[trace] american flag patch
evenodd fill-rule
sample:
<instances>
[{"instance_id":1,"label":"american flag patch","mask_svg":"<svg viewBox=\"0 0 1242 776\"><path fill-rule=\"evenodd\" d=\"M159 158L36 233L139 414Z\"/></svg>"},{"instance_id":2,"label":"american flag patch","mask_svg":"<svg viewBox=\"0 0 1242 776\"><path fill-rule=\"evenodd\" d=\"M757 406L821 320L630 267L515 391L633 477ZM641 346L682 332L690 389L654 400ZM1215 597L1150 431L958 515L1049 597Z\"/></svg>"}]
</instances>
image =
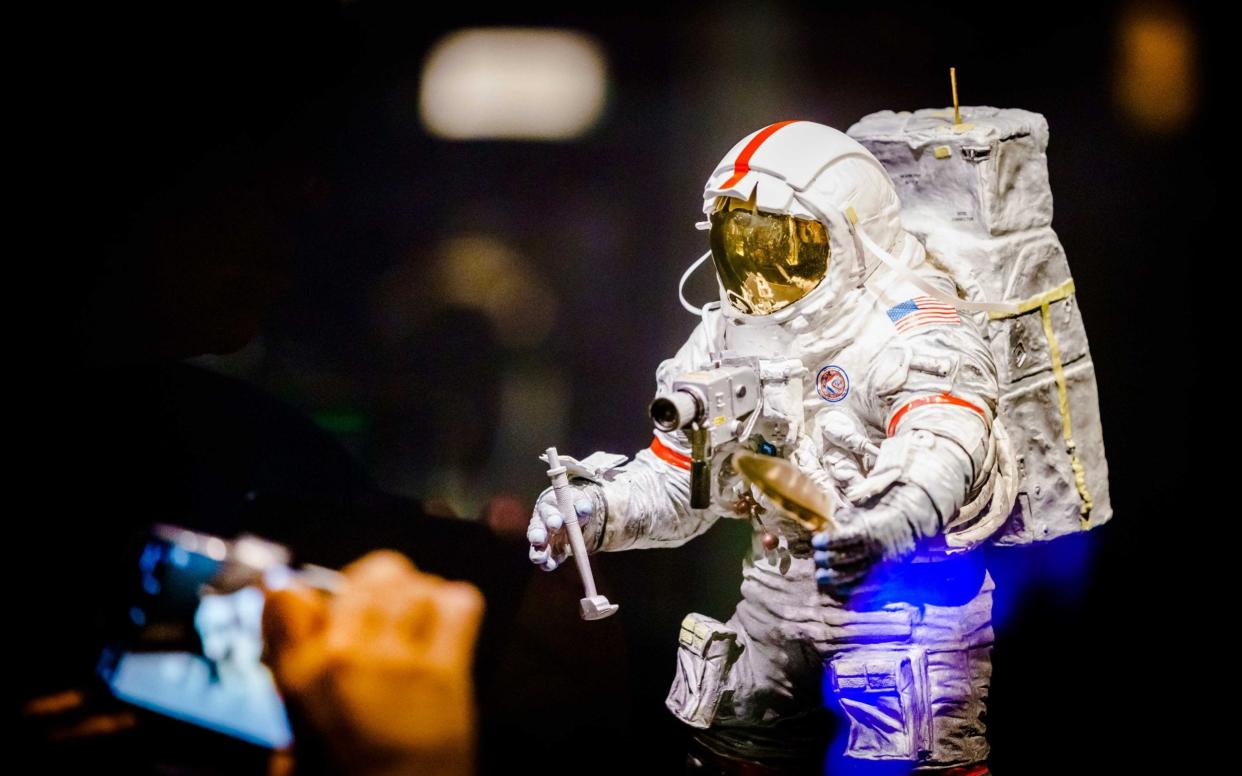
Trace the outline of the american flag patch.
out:
<instances>
[{"instance_id":1,"label":"american flag patch","mask_svg":"<svg viewBox=\"0 0 1242 776\"><path fill-rule=\"evenodd\" d=\"M961 324L955 307L928 296L920 296L903 302L888 309L886 313L900 333L925 326L940 324L954 325Z\"/></svg>"}]
</instances>

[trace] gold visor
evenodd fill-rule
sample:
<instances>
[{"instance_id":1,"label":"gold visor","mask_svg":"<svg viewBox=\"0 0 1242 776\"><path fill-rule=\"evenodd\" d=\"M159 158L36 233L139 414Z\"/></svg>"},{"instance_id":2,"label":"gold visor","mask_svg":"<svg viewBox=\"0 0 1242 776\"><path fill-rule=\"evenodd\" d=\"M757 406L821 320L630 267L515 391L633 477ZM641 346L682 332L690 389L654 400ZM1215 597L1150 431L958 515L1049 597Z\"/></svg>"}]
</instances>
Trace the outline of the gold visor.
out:
<instances>
[{"instance_id":1,"label":"gold visor","mask_svg":"<svg viewBox=\"0 0 1242 776\"><path fill-rule=\"evenodd\" d=\"M729 197L721 197L711 215L710 245L717 272L732 306L740 312L753 315L766 315L779 310L802 298L817 286L826 275L830 258L829 236L825 225L816 221L757 211L752 203Z\"/></svg>"}]
</instances>

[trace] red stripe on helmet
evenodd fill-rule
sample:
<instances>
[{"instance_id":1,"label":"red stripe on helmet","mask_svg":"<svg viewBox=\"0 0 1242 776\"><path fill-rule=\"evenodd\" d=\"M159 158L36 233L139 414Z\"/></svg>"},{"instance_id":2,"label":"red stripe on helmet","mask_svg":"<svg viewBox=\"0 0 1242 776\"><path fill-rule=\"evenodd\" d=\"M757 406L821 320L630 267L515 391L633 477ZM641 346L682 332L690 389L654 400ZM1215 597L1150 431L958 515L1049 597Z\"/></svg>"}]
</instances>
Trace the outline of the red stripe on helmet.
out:
<instances>
[{"instance_id":1,"label":"red stripe on helmet","mask_svg":"<svg viewBox=\"0 0 1242 776\"><path fill-rule=\"evenodd\" d=\"M749 162L757 150L770 136L783 127L796 122L798 120L789 120L770 125L762 130L748 143L735 160L734 173L722 186L722 190L730 188L738 182L750 171Z\"/></svg>"}]
</instances>

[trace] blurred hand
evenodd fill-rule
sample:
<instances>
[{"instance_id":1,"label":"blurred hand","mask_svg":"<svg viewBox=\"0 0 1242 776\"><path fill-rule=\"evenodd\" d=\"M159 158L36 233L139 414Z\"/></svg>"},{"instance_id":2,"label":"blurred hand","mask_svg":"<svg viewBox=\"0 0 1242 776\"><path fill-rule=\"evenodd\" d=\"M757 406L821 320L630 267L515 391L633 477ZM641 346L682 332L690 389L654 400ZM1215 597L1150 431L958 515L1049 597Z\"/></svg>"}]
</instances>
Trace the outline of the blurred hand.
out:
<instances>
[{"instance_id":1,"label":"blurred hand","mask_svg":"<svg viewBox=\"0 0 1242 776\"><path fill-rule=\"evenodd\" d=\"M471 667L484 601L478 589L466 582L452 582L418 571L404 556L390 551L373 552L344 569L341 589L332 597L302 589L269 592L262 622L269 663L292 716L311 729L294 734L314 736L342 772L366 774L470 774L474 769L475 719Z\"/></svg>"},{"instance_id":2,"label":"blurred hand","mask_svg":"<svg viewBox=\"0 0 1242 776\"><path fill-rule=\"evenodd\" d=\"M530 546L529 555L530 561L548 572L556 569L571 553L570 540L553 488L548 488L540 496L535 505L527 530L527 536ZM588 495L579 487L571 487L571 501L585 537L590 522L594 514L594 504Z\"/></svg>"}]
</instances>

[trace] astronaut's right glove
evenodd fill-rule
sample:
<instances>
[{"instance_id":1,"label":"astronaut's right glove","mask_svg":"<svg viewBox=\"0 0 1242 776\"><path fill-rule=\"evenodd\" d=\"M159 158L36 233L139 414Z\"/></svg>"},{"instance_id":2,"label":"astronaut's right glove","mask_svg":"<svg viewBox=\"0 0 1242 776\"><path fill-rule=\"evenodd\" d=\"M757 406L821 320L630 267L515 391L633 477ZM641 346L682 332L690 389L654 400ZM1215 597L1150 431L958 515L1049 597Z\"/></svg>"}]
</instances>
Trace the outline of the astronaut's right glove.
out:
<instances>
[{"instance_id":1,"label":"astronaut's right glove","mask_svg":"<svg viewBox=\"0 0 1242 776\"><path fill-rule=\"evenodd\" d=\"M877 564L901 562L913 555L919 541L934 536L940 527L940 517L932 500L920 486L898 482L868 505L844 510L838 516L841 526L834 531L817 533L812 536L817 584L835 599L844 600L855 591Z\"/></svg>"},{"instance_id":2,"label":"astronaut's right glove","mask_svg":"<svg viewBox=\"0 0 1242 776\"><path fill-rule=\"evenodd\" d=\"M530 561L548 572L556 569L571 553L570 542L553 488L549 487L542 492L536 503L528 527L527 536L530 546L529 555ZM590 481L575 479L571 491L571 499L588 549L595 547L598 534L596 514L602 511L602 489Z\"/></svg>"}]
</instances>

